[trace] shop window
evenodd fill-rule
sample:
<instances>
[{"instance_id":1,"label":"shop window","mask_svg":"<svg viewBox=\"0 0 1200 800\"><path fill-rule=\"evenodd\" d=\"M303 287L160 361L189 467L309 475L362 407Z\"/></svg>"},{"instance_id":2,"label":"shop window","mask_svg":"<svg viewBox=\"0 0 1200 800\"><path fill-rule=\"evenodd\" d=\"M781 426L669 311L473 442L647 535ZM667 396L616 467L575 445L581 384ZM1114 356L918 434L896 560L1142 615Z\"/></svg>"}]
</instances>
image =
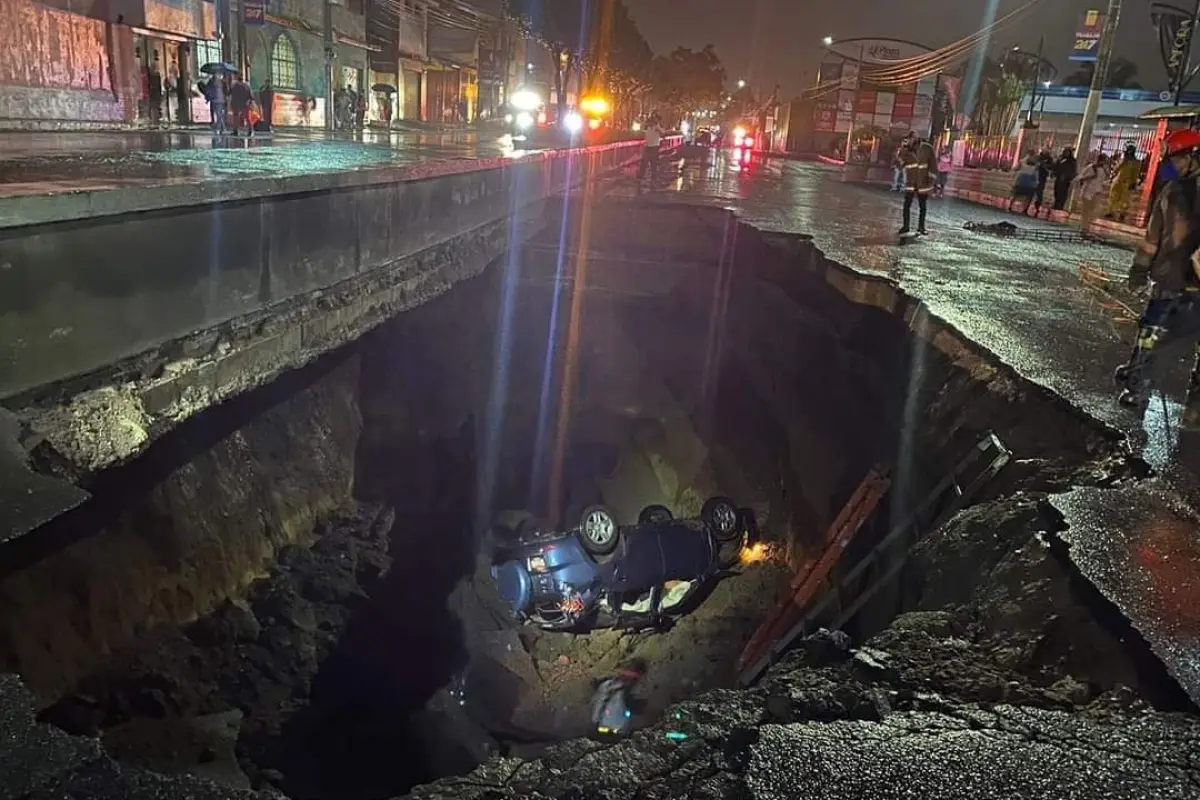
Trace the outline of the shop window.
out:
<instances>
[{"instance_id":1,"label":"shop window","mask_svg":"<svg viewBox=\"0 0 1200 800\"><path fill-rule=\"evenodd\" d=\"M197 40L194 43L193 53L194 51L193 68L198 76L200 73L200 68L206 64L222 61L222 52L220 42L215 40L210 41L202 40Z\"/></svg>"},{"instance_id":2,"label":"shop window","mask_svg":"<svg viewBox=\"0 0 1200 800\"><path fill-rule=\"evenodd\" d=\"M271 53L271 79L274 87L282 89L299 89L299 69L297 53L294 45L285 34L280 34L274 42Z\"/></svg>"}]
</instances>

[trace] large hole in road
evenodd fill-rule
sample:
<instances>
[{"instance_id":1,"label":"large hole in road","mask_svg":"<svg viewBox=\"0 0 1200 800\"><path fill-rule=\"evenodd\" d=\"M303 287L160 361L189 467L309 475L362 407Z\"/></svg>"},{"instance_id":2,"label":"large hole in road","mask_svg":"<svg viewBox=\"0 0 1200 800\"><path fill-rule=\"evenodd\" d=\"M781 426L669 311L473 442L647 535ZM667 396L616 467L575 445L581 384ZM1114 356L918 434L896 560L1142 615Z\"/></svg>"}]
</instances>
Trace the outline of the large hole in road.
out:
<instances>
[{"instance_id":1,"label":"large hole in road","mask_svg":"<svg viewBox=\"0 0 1200 800\"><path fill-rule=\"evenodd\" d=\"M1015 459L976 500L1111 478L1124 470L1120 440L1055 397L1024 382L926 316L888 283L851 276L801 237L764 235L714 208L596 204L467 281L306 370L307 387L271 397L264 412L168 475L102 532L3 580L1 656L47 700L45 718L77 733L100 733L114 757L162 771L190 771L232 786L271 783L297 798L383 798L469 767L493 753L531 753L550 741L587 734L593 682L632 657L648 661L646 720L682 697L735 682L737 658L790 579L790 567L813 554L844 504L874 464L892 469L893 489L859 536L867 544L910 509L988 432L996 432ZM567 525L584 506L601 502L624 524L651 503L691 516L715 493L753 510L765 544L667 630L552 633L512 623L487 578L491 522L511 512L530 513ZM880 594L851 621L854 635L875 632L913 601L903 582ZM1138 680L1123 664L1074 664L1100 686ZM229 407L210 412L212 426L238 417ZM963 592L979 576L961 568Z\"/></svg>"}]
</instances>

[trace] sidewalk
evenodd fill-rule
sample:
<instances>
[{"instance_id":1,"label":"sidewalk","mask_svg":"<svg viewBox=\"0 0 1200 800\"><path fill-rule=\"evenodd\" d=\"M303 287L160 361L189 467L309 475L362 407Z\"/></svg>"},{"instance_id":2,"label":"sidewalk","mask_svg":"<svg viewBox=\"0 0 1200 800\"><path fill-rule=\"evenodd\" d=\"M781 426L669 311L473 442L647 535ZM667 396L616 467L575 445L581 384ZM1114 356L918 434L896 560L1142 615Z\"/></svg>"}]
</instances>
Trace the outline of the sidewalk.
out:
<instances>
[{"instance_id":1,"label":"sidewalk","mask_svg":"<svg viewBox=\"0 0 1200 800\"><path fill-rule=\"evenodd\" d=\"M509 152L499 141L468 132L418 133L399 131L333 132L279 129L264 137L213 136L209 130L175 130L103 132L0 132L0 199L171 185L243 178L351 171L388 166L408 166L427 161L500 157Z\"/></svg>"}]
</instances>

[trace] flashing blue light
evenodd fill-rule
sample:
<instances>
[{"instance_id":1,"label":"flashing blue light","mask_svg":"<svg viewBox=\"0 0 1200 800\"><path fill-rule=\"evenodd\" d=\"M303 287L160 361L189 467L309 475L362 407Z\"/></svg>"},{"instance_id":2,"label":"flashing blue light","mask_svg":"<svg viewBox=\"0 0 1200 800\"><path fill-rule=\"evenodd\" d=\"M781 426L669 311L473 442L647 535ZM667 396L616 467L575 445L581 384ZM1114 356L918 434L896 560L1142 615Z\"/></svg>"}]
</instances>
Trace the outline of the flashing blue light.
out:
<instances>
[{"instance_id":1,"label":"flashing blue light","mask_svg":"<svg viewBox=\"0 0 1200 800\"><path fill-rule=\"evenodd\" d=\"M688 739L688 734L681 731L667 731L665 735L667 739L675 741L682 741Z\"/></svg>"},{"instance_id":2,"label":"flashing blue light","mask_svg":"<svg viewBox=\"0 0 1200 800\"><path fill-rule=\"evenodd\" d=\"M627 719L631 717L631 711L627 709L626 711L625 709L624 715Z\"/></svg>"}]
</instances>

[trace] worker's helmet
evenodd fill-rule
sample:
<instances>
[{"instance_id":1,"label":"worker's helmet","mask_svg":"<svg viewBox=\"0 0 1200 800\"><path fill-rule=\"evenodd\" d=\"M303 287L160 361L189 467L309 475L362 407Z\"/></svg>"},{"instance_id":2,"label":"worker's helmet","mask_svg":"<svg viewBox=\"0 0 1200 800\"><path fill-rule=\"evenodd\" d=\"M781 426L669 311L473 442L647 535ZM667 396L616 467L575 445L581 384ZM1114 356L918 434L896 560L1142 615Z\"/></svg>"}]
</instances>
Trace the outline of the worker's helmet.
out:
<instances>
[{"instance_id":1,"label":"worker's helmet","mask_svg":"<svg viewBox=\"0 0 1200 800\"><path fill-rule=\"evenodd\" d=\"M1165 157L1171 157L1186 152L1200 149L1200 130L1191 129L1173 131L1166 139L1165 146Z\"/></svg>"}]
</instances>

